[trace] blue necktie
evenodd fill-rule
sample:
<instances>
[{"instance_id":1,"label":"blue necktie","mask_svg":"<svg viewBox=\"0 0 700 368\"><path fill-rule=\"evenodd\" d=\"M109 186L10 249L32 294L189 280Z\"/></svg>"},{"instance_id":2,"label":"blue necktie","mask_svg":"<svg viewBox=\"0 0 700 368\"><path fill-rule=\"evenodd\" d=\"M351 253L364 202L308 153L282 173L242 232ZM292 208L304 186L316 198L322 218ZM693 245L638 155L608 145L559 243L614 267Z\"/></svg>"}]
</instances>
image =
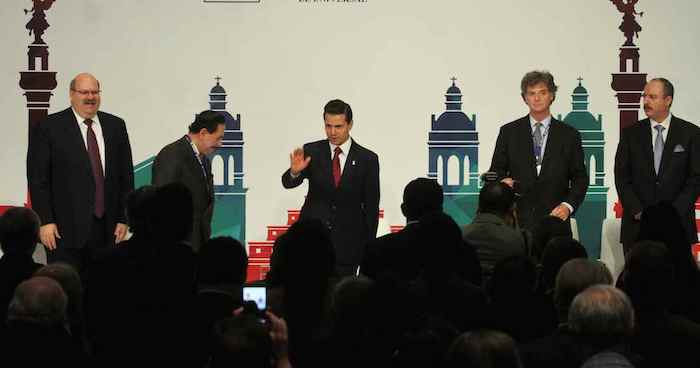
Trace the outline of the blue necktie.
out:
<instances>
[{"instance_id":1,"label":"blue necktie","mask_svg":"<svg viewBox=\"0 0 700 368\"><path fill-rule=\"evenodd\" d=\"M658 124L654 127L657 131L656 139L655 139L653 151L654 151L654 165L656 174L658 175L661 163L664 147L664 141L662 132L665 128L662 124Z\"/></svg>"}]
</instances>

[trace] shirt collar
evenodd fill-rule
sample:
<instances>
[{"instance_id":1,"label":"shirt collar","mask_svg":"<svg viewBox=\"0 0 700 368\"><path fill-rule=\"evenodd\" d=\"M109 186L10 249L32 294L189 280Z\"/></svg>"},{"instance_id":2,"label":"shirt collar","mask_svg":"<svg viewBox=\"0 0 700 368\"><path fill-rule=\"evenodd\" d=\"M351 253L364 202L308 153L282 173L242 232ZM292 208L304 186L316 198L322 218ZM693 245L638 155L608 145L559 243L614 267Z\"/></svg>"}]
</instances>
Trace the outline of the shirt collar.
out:
<instances>
[{"instance_id":1,"label":"shirt collar","mask_svg":"<svg viewBox=\"0 0 700 368\"><path fill-rule=\"evenodd\" d=\"M545 130L547 130L551 122L552 117L553 116L549 115L544 119L539 122L542 123L544 131ZM535 125L538 121L534 119L531 115L528 115L530 121L531 129L533 130L535 129Z\"/></svg>"},{"instance_id":2,"label":"shirt collar","mask_svg":"<svg viewBox=\"0 0 700 368\"><path fill-rule=\"evenodd\" d=\"M72 111L76 119L80 126L82 126L83 123L86 119L82 117L71 107L71 111ZM98 125L100 124L99 119L97 114L91 119L93 122L93 124L97 124Z\"/></svg>"},{"instance_id":3,"label":"shirt collar","mask_svg":"<svg viewBox=\"0 0 700 368\"><path fill-rule=\"evenodd\" d=\"M185 136L194 152L197 157L200 158L201 156L198 149L196 145L189 136L190 135L185 135Z\"/></svg>"},{"instance_id":4,"label":"shirt collar","mask_svg":"<svg viewBox=\"0 0 700 368\"><path fill-rule=\"evenodd\" d=\"M343 154L348 155L348 153L350 149L352 141L352 138L349 137L344 143L339 146L341 149ZM329 144L331 149L331 153L334 153L335 149L337 146L329 142Z\"/></svg>"},{"instance_id":5,"label":"shirt collar","mask_svg":"<svg viewBox=\"0 0 700 368\"><path fill-rule=\"evenodd\" d=\"M666 129L664 130L668 130L670 123L670 122L672 115L670 112L667 117L661 122L656 122L655 120L651 119L650 118L652 130L655 126L660 124Z\"/></svg>"}]
</instances>

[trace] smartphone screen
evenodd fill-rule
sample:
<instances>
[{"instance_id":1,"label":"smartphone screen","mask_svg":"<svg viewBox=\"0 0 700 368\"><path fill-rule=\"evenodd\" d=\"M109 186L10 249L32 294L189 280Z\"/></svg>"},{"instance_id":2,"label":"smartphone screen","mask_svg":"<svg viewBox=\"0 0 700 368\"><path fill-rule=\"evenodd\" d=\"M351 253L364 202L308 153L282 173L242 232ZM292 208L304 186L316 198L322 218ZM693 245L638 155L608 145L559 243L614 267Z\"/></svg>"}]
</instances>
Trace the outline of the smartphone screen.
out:
<instances>
[{"instance_id":1,"label":"smartphone screen","mask_svg":"<svg viewBox=\"0 0 700 368\"><path fill-rule=\"evenodd\" d=\"M262 286L243 286L243 301L251 301L255 302L259 310L266 310L266 287Z\"/></svg>"}]
</instances>

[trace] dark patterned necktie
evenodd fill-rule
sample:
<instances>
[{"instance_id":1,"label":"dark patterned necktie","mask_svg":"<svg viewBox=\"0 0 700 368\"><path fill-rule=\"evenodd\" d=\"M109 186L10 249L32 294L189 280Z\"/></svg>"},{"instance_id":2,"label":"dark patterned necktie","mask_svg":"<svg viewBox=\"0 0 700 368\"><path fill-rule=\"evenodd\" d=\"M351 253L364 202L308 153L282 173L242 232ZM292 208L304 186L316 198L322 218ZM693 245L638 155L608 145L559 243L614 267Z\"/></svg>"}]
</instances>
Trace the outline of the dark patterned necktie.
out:
<instances>
[{"instance_id":1,"label":"dark patterned necktie","mask_svg":"<svg viewBox=\"0 0 700 368\"><path fill-rule=\"evenodd\" d=\"M95 192L94 215L98 218L102 218L104 214L104 175L103 168L100 156L100 152L95 133L92 127L94 121L90 119L85 119L84 122L87 126L87 133L86 137L87 143L87 149L91 165L95 186Z\"/></svg>"},{"instance_id":2,"label":"dark patterned necktie","mask_svg":"<svg viewBox=\"0 0 700 368\"><path fill-rule=\"evenodd\" d=\"M542 127L542 123L538 121L535 125L535 129L533 133L533 141L534 153L537 165L542 165L542 146L543 142Z\"/></svg>"},{"instance_id":3,"label":"dark patterned necktie","mask_svg":"<svg viewBox=\"0 0 700 368\"><path fill-rule=\"evenodd\" d=\"M342 153L342 149L339 146L335 148L332 163L332 167L334 182L336 189L339 185L341 178L341 174L340 161L339 154Z\"/></svg>"}]
</instances>

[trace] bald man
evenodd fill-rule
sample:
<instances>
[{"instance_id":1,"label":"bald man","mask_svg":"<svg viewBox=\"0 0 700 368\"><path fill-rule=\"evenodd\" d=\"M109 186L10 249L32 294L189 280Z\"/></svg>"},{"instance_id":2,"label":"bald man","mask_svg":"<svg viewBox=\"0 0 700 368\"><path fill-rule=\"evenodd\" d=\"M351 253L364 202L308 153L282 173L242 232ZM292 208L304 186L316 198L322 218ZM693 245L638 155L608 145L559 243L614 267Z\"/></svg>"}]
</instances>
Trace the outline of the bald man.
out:
<instances>
[{"instance_id":1,"label":"bald man","mask_svg":"<svg viewBox=\"0 0 700 368\"><path fill-rule=\"evenodd\" d=\"M127 232L124 204L125 197L134 187L132 155L125 123L121 118L99 110L101 99L100 83L94 76L82 72L71 81L69 90L71 106L64 110L50 115L31 130L27 162L27 175L32 206L41 219L40 240L46 248L48 263L62 261L73 265L84 276L88 265L97 253L123 240Z\"/></svg>"}]
</instances>

